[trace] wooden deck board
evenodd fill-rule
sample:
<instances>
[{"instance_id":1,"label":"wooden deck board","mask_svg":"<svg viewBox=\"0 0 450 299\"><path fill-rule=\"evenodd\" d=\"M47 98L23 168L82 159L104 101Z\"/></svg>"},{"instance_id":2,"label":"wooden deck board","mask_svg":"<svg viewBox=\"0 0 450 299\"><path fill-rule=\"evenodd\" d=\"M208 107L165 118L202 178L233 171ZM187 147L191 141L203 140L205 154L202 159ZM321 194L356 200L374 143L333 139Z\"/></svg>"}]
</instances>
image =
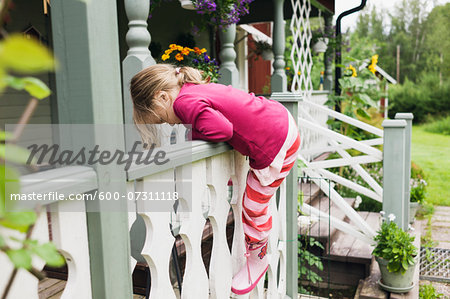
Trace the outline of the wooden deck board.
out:
<instances>
[{"instance_id":1,"label":"wooden deck board","mask_svg":"<svg viewBox=\"0 0 450 299\"><path fill-rule=\"evenodd\" d=\"M60 297L54 297L59 293L63 294L62 293L64 290L66 283L66 281L62 280L46 278L39 283L38 290L39 298L41 299L58 298Z\"/></svg>"},{"instance_id":2,"label":"wooden deck board","mask_svg":"<svg viewBox=\"0 0 450 299\"><path fill-rule=\"evenodd\" d=\"M374 247L358 239L356 239L351 249L348 254L348 260L353 262L368 261L367 263L369 264L372 256L372 252ZM371 212L367 216L365 219L369 226L378 230L380 226L381 222L380 214Z\"/></svg>"},{"instance_id":3,"label":"wooden deck board","mask_svg":"<svg viewBox=\"0 0 450 299\"><path fill-rule=\"evenodd\" d=\"M333 259L338 261L347 262L349 254L353 247L357 239L343 232L339 231L338 230L331 240L331 243L329 255L333 257ZM365 221L369 215L369 212L358 212Z\"/></svg>"}]
</instances>

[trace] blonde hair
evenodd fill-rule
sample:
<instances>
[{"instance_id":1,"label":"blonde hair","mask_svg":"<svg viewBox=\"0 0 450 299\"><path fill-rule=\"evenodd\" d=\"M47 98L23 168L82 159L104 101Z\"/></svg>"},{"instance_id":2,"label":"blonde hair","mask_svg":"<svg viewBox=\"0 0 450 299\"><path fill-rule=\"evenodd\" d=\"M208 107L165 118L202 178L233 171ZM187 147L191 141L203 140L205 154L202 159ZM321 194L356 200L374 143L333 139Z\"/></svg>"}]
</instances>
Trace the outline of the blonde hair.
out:
<instances>
[{"instance_id":1,"label":"blonde hair","mask_svg":"<svg viewBox=\"0 0 450 299\"><path fill-rule=\"evenodd\" d=\"M202 84L209 83L210 79L203 80L202 76L203 72L188 66L178 67L171 64L156 64L142 70L131 79L130 86L130 91L133 104L133 120L139 131L144 142L148 144L155 143L158 137L155 131L151 129L152 126L146 126L150 121L150 116L159 117L155 112L156 107L163 107L161 102L155 100L156 95L161 91L170 92L178 87L181 88L185 83Z\"/></svg>"}]
</instances>

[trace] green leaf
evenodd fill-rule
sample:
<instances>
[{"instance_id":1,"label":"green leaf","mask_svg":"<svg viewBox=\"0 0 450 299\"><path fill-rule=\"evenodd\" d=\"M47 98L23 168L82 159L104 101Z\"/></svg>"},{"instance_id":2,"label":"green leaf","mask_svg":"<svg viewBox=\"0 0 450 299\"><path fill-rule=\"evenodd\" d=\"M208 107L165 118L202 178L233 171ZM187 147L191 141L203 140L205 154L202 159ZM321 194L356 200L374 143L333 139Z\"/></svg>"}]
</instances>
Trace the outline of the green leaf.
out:
<instances>
[{"instance_id":1,"label":"green leaf","mask_svg":"<svg viewBox=\"0 0 450 299\"><path fill-rule=\"evenodd\" d=\"M32 77L26 77L20 78L12 76L8 76L5 78L7 85L17 90L25 90L33 97L38 99L42 99L48 97L51 93L50 89L48 88L46 84L39 79Z\"/></svg>"},{"instance_id":2,"label":"green leaf","mask_svg":"<svg viewBox=\"0 0 450 299\"><path fill-rule=\"evenodd\" d=\"M11 139L13 135L10 132L0 131L0 140L9 140Z\"/></svg>"},{"instance_id":3,"label":"green leaf","mask_svg":"<svg viewBox=\"0 0 450 299\"><path fill-rule=\"evenodd\" d=\"M18 249L14 250L7 250L6 253L9 257L12 262L15 266L17 268L24 268L28 270L32 268L32 263L31 265L32 259L30 254L27 250L23 249Z\"/></svg>"},{"instance_id":4,"label":"green leaf","mask_svg":"<svg viewBox=\"0 0 450 299\"><path fill-rule=\"evenodd\" d=\"M377 107L377 105L367 94L363 93L362 93L360 94L359 95L360 99L366 104L372 107Z\"/></svg>"},{"instance_id":5,"label":"green leaf","mask_svg":"<svg viewBox=\"0 0 450 299\"><path fill-rule=\"evenodd\" d=\"M24 73L36 73L46 71L52 71L55 67L55 62L49 50L34 39L26 39L20 34L12 34L0 43L0 65L15 72Z\"/></svg>"},{"instance_id":6,"label":"green leaf","mask_svg":"<svg viewBox=\"0 0 450 299\"><path fill-rule=\"evenodd\" d=\"M4 159L5 161L10 162L24 164L27 162L30 156L30 152L26 149L16 145L12 144L0 144L0 157ZM33 163L33 161L30 162Z\"/></svg>"},{"instance_id":7,"label":"green leaf","mask_svg":"<svg viewBox=\"0 0 450 299\"><path fill-rule=\"evenodd\" d=\"M6 245L6 243L3 237L0 235L0 248Z\"/></svg>"},{"instance_id":8,"label":"green leaf","mask_svg":"<svg viewBox=\"0 0 450 299\"><path fill-rule=\"evenodd\" d=\"M58 252L54 244L52 243L46 243L44 244L31 247L33 252L43 259L46 263L48 265L52 267L60 267L64 265L65 264L65 260L62 255Z\"/></svg>"},{"instance_id":9,"label":"green leaf","mask_svg":"<svg viewBox=\"0 0 450 299\"><path fill-rule=\"evenodd\" d=\"M6 199L10 198L10 194L20 194L20 184L19 173L14 169L0 164L0 218L2 218L5 213L6 207L5 209Z\"/></svg>"},{"instance_id":10,"label":"green leaf","mask_svg":"<svg viewBox=\"0 0 450 299\"><path fill-rule=\"evenodd\" d=\"M37 218L36 213L32 211L29 211L25 212L6 212L3 217L0 221L0 225L23 232L27 231L30 225L34 224Z\"/></svg>"},{"instance_id":11,"label":"green leaf","mask_svg":"<svg viewBox=\"0 0 450 299\"><path fill-rule=\"evenodd\" d=\"M360 108L359 107L356 111L357 115L358 115L366 119L370 120L371 118L371 117L364 109Z\"/></svg>"}]
</instances>

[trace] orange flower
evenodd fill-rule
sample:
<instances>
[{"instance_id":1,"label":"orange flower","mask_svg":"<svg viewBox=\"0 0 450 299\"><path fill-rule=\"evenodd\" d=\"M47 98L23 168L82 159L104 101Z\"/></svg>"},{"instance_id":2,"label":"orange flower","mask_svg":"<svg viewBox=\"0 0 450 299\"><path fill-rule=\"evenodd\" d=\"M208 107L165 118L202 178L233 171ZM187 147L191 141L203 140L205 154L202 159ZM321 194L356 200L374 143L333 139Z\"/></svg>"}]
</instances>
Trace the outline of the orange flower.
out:
<instances>
[{"instance_id":1,"label":"orange flower","mask_svg":"<svg viewBox=\"0 0 450 299\"><path fill-rule=\"evenodd\" d=\"M177 55L176 53L175 59L179 61L183 60L184 58L182 54L178 53Z\"/></svg>"},{"instance_id":2,"label":"orange flower","mask_svg":"<svg viewBox=\"0 0 450 299\"><path fill-rule=\"evenodd\" d=\"M203 53L201 51L198 47L194 47L194 50L195 54L199 55Z\"/></svg>"},{"instance_id":3,"label":"orange flower","mask_svg":"<svg viewBox=\"0 0 450 299\"><path fill-rule=\"evenodd\" d=\"M174 50L176 50L178 46L175 44L170 44L169 47L169 49Z\"/></svg>"},{"instance_id":4,"label":"orange flower","mask_svg":"<svg viewBox=\"0 0 450 299\"><path fill-rule=\"evenodd\" d=\"M184 47L181 52L183 55L189 55L190 51L190 49L188 47Z\"/></svg>"}]
</instances>

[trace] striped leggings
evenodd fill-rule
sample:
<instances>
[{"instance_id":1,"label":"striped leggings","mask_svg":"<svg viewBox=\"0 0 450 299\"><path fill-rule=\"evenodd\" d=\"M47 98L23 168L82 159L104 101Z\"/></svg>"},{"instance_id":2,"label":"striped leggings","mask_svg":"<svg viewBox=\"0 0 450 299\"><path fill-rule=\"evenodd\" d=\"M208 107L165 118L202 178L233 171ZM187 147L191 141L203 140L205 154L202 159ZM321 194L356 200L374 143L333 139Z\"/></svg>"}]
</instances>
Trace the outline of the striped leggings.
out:
<instances>
[{"instance_id":1,"label":"striped leggings","mask_svg":"<svg viewBox=\"0 0 450 299\"><path fill-rule=\"evenodd\" d=\"M292 125L292 119L289 129L288 137L280 152L283 160L281 170L268 167L263 174L260 170L250 169L248 174L246 187L243 198L243 208L242 212L244 233L247 243L256 243L267 238L272 227L272 217L269 212L269 206L270 200L284 179L289 173L295 163L300 145L300 137L295 122Z\"/></svg>"}]
</instances>

